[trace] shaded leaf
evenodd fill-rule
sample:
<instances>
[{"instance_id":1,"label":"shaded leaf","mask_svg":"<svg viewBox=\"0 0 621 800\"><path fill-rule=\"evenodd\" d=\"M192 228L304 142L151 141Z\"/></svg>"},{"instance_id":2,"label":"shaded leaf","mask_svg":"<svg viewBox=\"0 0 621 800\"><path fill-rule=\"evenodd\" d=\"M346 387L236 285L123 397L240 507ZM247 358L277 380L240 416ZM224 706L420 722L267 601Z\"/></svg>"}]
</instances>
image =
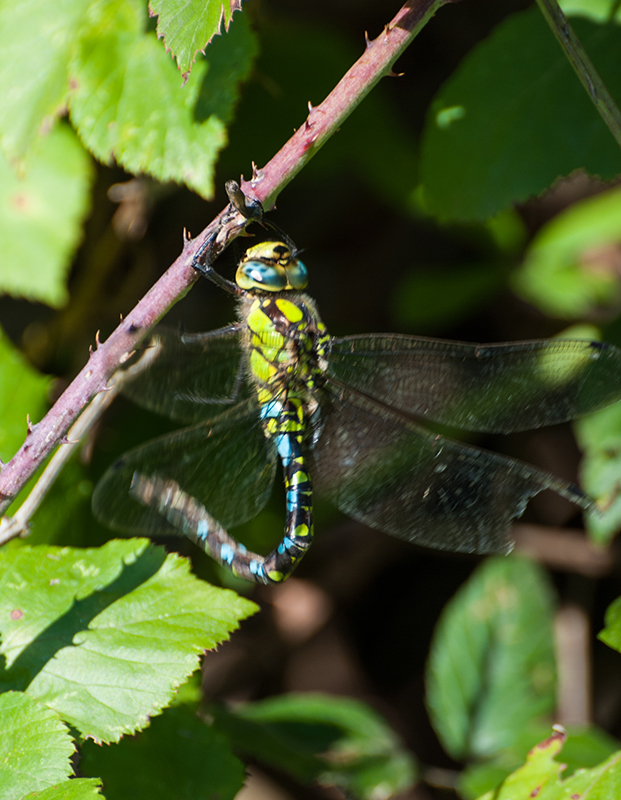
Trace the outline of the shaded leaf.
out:
<instances>
[{"instance_id":1,"label":"shaded leaf","mask_svg":"<svg viewBox=\"0 0 621 800\"><path fill-rule=\"evenodd\" d=\"M416 770L412 756L406 752L400 740L379 715L363 703L316 694L291 694L244 706L233 713L214 708L215 725L229 735L235 749L286 772L302 782L316 781L323 785L340 787L348 796L365 800L381 800L410 788L415 781Z\"/></svg>"},{"instance_id":2,"label":"shaded leaf","mask_svg":"<svg viewBox=\"0 0 621 800\"><path fill-rule=\"evenodd\" d=\"M599 544L607 544L621 528L621 404L617 403L573 423L579 448L584 452L580 467L581 485L597 501L597 509L585 515L586 526L591 538Z\"/></svg>"},{"instance_id":3,"label":"shaded leaf","mask_svg":"<svg viewBox=\"0 0 621 800\"><path fill-rule=\"evenodd\" d=\"M16 800L30 792L41 791L66 779L72 772L70 760L75 748L69 732L56 713L26 695L16 692L7 692L0 695L0 770L0 795L3 800Z\"/></svg>"},{"instance_id":4,"label":"shaded leaf","mask_svg":"<svg viewBox=\"0 0 621 800\"><path fill-rule=\"evenodd\" d=\"M158 37L163 39L166 49L177 60L178 68L184 75L188 74L199 51L203 51L216 35L221 34L223 26L227 32L231 23L234 10L241 10L241 0L226 0L205 0L201 2L188 3L187 0L150 0L150 14L158 16L157 31Z\"/></svg>"},{"instance_id":5,"label":"shaded leaf","mask_svg":"<svg viewBox=\"0 0 621 800\"><path fill-rule=\"evenodd\" d=\"M169 703L174 690L197 668L200 654L227 639L243 618L254 612L255 605L229 592L203 583L190 574L188 562L142 540L113 541L98 550L45 547L25 547L0 553L0 603L5 609L0 615L1 650L7 661L7 670L1 677L6 687L22 689L54 709L84 736L104 741L116 741L125 733L132 733L142 728Z\"/></svg>"},{"instance_id":6,"label":"shaded leaf","mask_svg":"<svg viewBox=\"0 0 621 800\"><path fill-rule=\"evenodd\" d=\"M34 424L43 416L47 404L46 399L50 380L33 369L16 349L0 329L0 459L7 462L23 442L27 433L27 413Z\"/></svg>"},{"instance_id":7,"label":"shaded leaf","mask_svg":"<svg viewBox=\"0 0 621 800\"><path fill-rule=\"evenodd\" d=\"M230 743L226 737L197 718L194 708L179 705L155 719L147 730L135 737L125 738L117 745L99 746L90 742L85 743L81 751L80 767L83 774L101 776L105 787L107 800L168 800L179 797L209 800L232 800L242 787L245 779L245 766L232 754Z\"/></svg>"},{"instance_id":8,"label":"shaded leaf","mask_svg":"<svg viewBox=\"0 0 621 800\"><path fill-rule=\"evenodd\" d=\"M455 758L490 757L514 743L516 735L530 721L552 710L555 702L555 661L552 630L553 606L552 594L542 570L527 560L511 557L489 559L479 568L446 607L436 628L427 669L427 703L433 725L445 748Z\"/></svg>"},{"instance_id":9,"label":"shaded leaf","mask_svg":"<svg viewBox=\"0 0 621 800\"><path fill-rule=\"evenodd\" d=\"M0 246L3 256L0 266L0 291L57 307L64 305L68 298L66 280L72 256L82 237L82 224L90 209L90 189L94 174L91 161L74 134L66 125L59 125L41 141L36 153L30 159L24 176L18 178L6 160L0 156Z\"/></svg>"},{"instance_id":10,"label":"shaded leaf","mask_svg":"<svg viewBox=\"0 0 621 800\"><path fill-rule=\"evenodd\" d=\"M490 36L471 52L437 94L428 114L421 152L421 177L428 209L442 219L478 220L485 219L513 203L524 201L548 187L560 176L581 168L606 180L616 176L621 166L618 145L601 119L537 8L508 17ZM621 74L618 69L618 54L621 47L621 30L614 25L602 26L576 18L572 24L612 95L621 97ZM525 42L528 47L528 58L516 58L514 54L524 52Z\"/></svg>"}]
</instances>

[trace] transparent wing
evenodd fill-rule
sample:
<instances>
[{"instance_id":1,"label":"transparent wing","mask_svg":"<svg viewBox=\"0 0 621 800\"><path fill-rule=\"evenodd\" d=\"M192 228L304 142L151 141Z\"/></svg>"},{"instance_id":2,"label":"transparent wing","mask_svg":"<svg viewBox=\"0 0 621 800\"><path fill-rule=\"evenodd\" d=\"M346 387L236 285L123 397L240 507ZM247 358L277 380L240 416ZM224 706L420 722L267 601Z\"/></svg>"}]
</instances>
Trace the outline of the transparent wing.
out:
<instances>
[{"instance_id":1,"label":"transparent wing","mask_svg":"<svg viewBox=\"0 0 621 800\"><path fill-rule=\"evenodd\" d=\"M580 489L522 462L453 441L426 431L414 422L344 387L328 386L324 426L317 443L310 453L311 475L317 489L325 494L345 513L355 519L400 538L434 548L478 553L507 552L510 548L509 530L512 520L522 514L529 499L544 489L550 488L585 508L591 505Z\"/></svg>"},{"instance_id":2,"label":"transparent wing","mask_svg":"<svg viewBox=\"0 0 621 800\"><path fill-rule=\"evenodd\" d=\"M137 365L130 368L132 375L123 388L123 393L144 408L188 424L209 419L223 406L234 404L249 396L249 389L245 380L242 365L242 353L237 325L225 328L200 334L185 334L165 328L157 329L145 349L146 368L142 369Z\"/></svg>"},{"instance_id":3,"label":"transparent wing","mask_svg":"<svg viewBox=\"0 0 621 800\"><path fill-rule=\"evenodd\" d=\"M145 534L162 533L180 533L158 512L142 505L128 494L135 471L147 477L154 475L174 480L183 491L197 499L225 528L241 523L255 516L265 505L273 483L276 460L275 447L266 438L261 427L256 399L251 398L208 421L156 439L127 453L108 469L96 488L93 498L93 510L99 520L113 529L125 532Z\"/></svg>"},{"instance_id":4,"label":"transparent wing","mask_svg":"<svg viewBox=\"0 0 621 800\"><path fill-rule=\"evenodd\" d=\"M507 433L563 422L605 406L621 396L621 351L611 345L583 340L544 340L519 343L481 345L396 335L363 335L334 340L329 359L329 372L339 382L406 413L467 430Z\"/></svg>"}]
</instances>

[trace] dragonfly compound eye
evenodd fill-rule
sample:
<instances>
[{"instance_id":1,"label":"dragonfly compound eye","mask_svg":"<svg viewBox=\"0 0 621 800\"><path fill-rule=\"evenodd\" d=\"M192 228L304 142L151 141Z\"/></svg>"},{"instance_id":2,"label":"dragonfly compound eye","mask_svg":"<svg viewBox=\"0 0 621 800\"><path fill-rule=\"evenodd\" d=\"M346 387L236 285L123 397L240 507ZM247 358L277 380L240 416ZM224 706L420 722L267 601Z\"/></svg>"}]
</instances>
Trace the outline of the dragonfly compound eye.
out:
<instances>
[{"instance_id":1,"label":"dragonfly compound eye","mask_svg":"<svg viewBox=\"0 0 621 800\"><path fill-rule=\"evenodd\" d=\"M241 289L248 290L257 289L265 291L274 292L281 291L287 287L287 275L283 267L266 263L258 260L252 260L248 261L244 261L239 265L236 275L236 283Z\"/></svg>"},{"instance_id":2,"label":"dragonfly compound eye","mask_svg":"<svg viewBox=\"0 0 621 800\"><path fill-rule=\"evenodd\" d=\"M290 263L286 268L286 274L289 286L296 290L304 289L308 283L308 271L305 265L300 261L292 258Z\"/></svg>"}]
</instances>

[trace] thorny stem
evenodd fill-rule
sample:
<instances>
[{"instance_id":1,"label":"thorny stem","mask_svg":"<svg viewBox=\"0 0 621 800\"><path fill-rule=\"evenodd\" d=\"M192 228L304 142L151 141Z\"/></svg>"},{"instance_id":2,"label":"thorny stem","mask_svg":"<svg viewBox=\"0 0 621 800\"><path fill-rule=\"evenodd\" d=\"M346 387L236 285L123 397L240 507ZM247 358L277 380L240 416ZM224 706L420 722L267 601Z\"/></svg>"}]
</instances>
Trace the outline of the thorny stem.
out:
<instances>
[{"instance_id":1,"label":"thorny stem","mask_svg":"<svg viewBox=\"0 0 621 800\"><path fill-rule=\"evenodd\" d=\"M231 212L230 207L220 213L196 239L184 242L183 251L173 264L108 338L92 352L86 365L43 419L29 431L22 447L0 473L0 513L4 512L28 479L62 439L88 403L106 388L112 375L129 357L148 332L191 287L198 277L191 265L195 253L210 236L214 237L213 257L217 256L246 226L248 220L238 211ZM240 182L244 193L262 203L266 210L271 209L279 193L338 129L344 121L381 78L392 73L392 65L439 8L451 0L408 0L377 38L367 42L365 52L343 77L321 105L309 109L308 116L299 129L265 167L253 170L252 180Z\"/></svg>"},{"instance_id":2,"label":"thorny stem","mask_svg":"<svg viewBox=\"0 0 621 800\"><path fill-rule=\"evenodd\" d=\"M536 0L541 11L597 110L619 145L621 146L621 112L600 77L578 38L570 25L558 4L557 0Z\"/></svg>"}]
</instances>

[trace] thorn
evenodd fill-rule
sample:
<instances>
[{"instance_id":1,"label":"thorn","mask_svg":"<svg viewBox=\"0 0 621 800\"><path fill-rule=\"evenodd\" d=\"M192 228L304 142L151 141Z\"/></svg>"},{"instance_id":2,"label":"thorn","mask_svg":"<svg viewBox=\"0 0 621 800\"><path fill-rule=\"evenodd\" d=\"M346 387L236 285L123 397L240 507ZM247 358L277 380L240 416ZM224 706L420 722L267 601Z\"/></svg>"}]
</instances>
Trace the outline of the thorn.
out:
<instances>
[{"instance_id":1,"label":"thorn","mask_svg":"<svg viewBox=\"0 0 621 800\"><path fill-rule=\"evenodd\" d=\"M95 337L95 342L98 350L101 344L100 339L100 332L99 328L96 332Z\"/></svg>"},{"instance_id":2,"label":"thorn","mask_svg":"<svg viewBox=\"0 0 621 800\"><path fill-rule=\"evenodd\" d=\"M368 33L366 30L364 34L365 40L365 49L369 50L370 46L371 48L372 42L369 38Z\"/></svg>"},{"instance_id":3,"label":"thorn","mask_svg":"<svg viewBox=\"0 0 621 800\"><path fill-rule=\"evenodd\" d=\"M126 353L122 354L120 358L119 359L119 365L123 364L124 363L132 357L136 352L136 350L133 350Z\"/></svg>"},{"instance_id":4,"label":"thorn","mask_svg":"<svg viewBox=\"0 0 621 800\"><path fill-rule=\"evenodd\" d=\"M80 443L80 440L70 440L65 436L64 435L60 441L61 444L70 445L76 445Z\"/></svg>"},{"instance_id":5,"label":"thorn","mask_svg":"<svg viewBox=\"0 0 621 800\"><path fill-rule=\"evenodd\" d=\"M313 113L314 108L311 102L312 101L308 101L307 105L309 113L309 115Z\"/></svg>"},{"instance_id":6,"label":"thorn","mask_svg":"<svg viewBox=\"0 0 621 800\"><path fill-rule=\"evenodd\" d=\"M93 349L92 345L89 345L89 355L92 356L93 354Z\"/></svg>"},{"instance_id":7,"label":"thorn","mask_svg":"<svg viewBox=\"0 0 621 800\"><path fill-rule=\"evenodd\" d=\"M387 78L388 77L402 77L406 74L402 72L398 73L395 73L392 69L390 71L386 73Z\"/></svg>"},{"instance_id":8,"label":"thorn","mask_svg":"<svg viewBox=\"0 0 621 800\"><path fill-rule=\"evenodd\" d=\"M31 422L29 414L27 414L27 425L28 433L31 434L33 433L37 426L37 424Z\"/></svg>"},{"instance_id":9,"label":"thorn","mask_svg":"<svg viewBox=\"0 0 621 800\"><path fill-rule=\"evenodd\" d=\"M120 321L122 322L124 318L123 313L120 313Z\"/></svg>"}]
</instances>

